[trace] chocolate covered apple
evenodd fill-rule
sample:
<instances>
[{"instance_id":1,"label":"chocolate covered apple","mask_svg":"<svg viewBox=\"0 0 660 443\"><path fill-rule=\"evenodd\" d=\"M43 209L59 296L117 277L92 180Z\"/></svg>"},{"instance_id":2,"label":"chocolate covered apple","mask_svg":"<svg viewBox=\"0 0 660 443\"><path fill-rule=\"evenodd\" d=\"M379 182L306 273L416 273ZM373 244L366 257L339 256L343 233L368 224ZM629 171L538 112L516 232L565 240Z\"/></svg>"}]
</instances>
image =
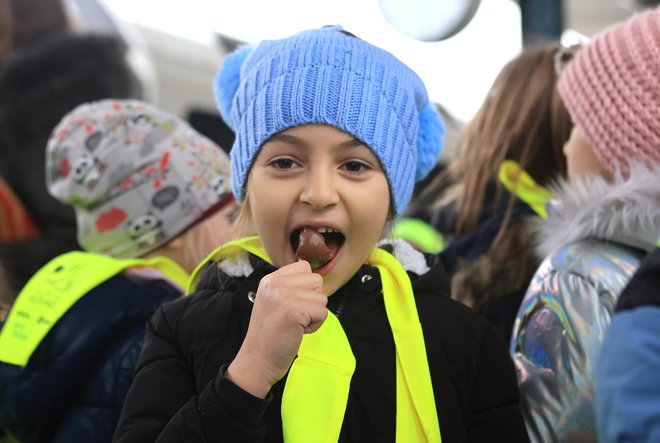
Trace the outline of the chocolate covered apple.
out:
<instances>
[{"instance_id":1,"label":"chocolate covered apple","mask_svg":"<svg viewBox=\"0 0 660 443\"><path fill-rule=\"evenodd\" d=\"M306 227L300 231L298 245L295 252L296 258L308 261L312 269L316 269L326 264L332 257L332 252L326 245L326 240L324 236L315 229Z\"/></svg>"}]
</instances>

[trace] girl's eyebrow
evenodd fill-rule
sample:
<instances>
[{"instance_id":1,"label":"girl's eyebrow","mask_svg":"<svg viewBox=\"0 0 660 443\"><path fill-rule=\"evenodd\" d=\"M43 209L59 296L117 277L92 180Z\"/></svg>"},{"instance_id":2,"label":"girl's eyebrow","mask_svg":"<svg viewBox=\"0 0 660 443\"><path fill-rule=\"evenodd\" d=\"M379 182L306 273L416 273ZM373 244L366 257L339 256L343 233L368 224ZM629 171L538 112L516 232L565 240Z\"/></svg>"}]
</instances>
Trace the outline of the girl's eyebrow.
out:
<instances>
[{"instance_id":1,"label":"girl's eyebrow","mask_svg":"<svg viewBox=\"0 0 660 443\"><path fill-rule=\"evenodd\" d=\"M270 141L278 141L286 143L291 145L300 147L305 148L309 148L309 144L305 140L290 134L284 133L278 133L271 136ZM361 146L366 146L362 141L356 138L352 138L343 142L342 142L335 146L335 147L339 149L356 147Z\"/></svg>"},{"instance_id":2,"label":"girl's eyebrow","mask_svg":"<svg viewBox=\"0 0 660 443\"><path fill-rule=\"evenodd\" d=\"M289 134L283 133L276 133L270 137L269 141L273 142L277 141L289 144L296 146L305 147L309 147L306 141L302 139Z\"/></svg>"}]
</instances>

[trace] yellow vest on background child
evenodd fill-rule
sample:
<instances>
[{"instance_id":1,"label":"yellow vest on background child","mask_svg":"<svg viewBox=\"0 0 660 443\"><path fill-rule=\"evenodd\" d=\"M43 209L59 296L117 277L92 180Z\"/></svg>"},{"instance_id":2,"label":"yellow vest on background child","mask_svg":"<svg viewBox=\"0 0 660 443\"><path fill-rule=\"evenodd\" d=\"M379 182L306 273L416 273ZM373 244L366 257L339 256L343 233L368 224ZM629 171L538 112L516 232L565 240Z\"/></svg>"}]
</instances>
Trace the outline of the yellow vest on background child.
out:
<instances>
[{"instance_id":1,"label":"yellow vest on background child","mask_svg":"<svg viewBox=\"0 0 660 443\"><path fill-rule=\"evenodd\" d=\"M0 427L22 442L43 441L111 441L144 339L144 330L151 316L164 303L178 298L184 293L189 273L206 254L196 249L211 248L224 241L230 226L223 208L234 201L229 189L230 173L229 158L223 150L184 121L142 101L110 99L83 104L70 111L53 130L46 149L46 181L50 194L75 210L78 242L86 252L74 251L55 257L31 277L15 301L0 335Z\"/></svg>"},{"instance_id":2,"label":"yellow vest on background child","mask_svg":"<svg viewBox=\"0 0 660 443\"><path fill-rule=\"evenodd\" d=\"M190 275L176 263L164 257L157 257L150 259L128 259L120 260L107 256L79 251L74 251L55 258L34 275L19 294L0 334L0 361L10 364L25 367L37 347L52 328L70 308L91 290L119 273L133 269L147 268L157 271L157 275L152 275L151 279L164 278L183 291Z\"/></svg>"}]
</instances>

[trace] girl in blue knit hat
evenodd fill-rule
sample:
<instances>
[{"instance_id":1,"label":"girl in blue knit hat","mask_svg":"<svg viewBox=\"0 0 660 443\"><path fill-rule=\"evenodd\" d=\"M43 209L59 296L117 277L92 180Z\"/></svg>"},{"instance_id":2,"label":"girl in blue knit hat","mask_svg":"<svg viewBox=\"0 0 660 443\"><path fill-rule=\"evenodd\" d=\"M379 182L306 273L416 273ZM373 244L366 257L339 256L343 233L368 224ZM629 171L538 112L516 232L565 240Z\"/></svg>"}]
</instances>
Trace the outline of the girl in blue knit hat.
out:
<instances>
[{"instance_id":1,"label":"girl in blue knit hat","mask_svg":"<svg viewBox=\"0 0 660 443\"><path fill-rule=\"evenodd\" d=\"M336 26L302 32L291 37L241 48L226 58L218 74L215 91L221 113L237 135L231 154L233 192L243 207L237 223L239 238L217 249L198 267L191 280L190 296L162 307L152 318L134 380L114 440L120 442L169 441L278 442L394 441L399 442L528 441L519 410L515 374L503 340L487 322L449 297L448 278L441 265L401 241L387 241L388 226L407 206L415 181L423 178L437 160L444 129L420 78L397 58Z\"/></svg>"}]
</instances>

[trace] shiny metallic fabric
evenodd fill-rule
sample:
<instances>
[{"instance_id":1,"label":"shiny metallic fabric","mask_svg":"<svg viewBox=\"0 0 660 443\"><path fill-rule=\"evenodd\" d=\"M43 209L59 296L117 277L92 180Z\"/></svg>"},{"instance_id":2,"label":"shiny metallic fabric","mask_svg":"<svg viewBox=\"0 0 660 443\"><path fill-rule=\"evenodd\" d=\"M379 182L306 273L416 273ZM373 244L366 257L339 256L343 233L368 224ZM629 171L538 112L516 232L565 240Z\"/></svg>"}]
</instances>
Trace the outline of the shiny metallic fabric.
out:
<instances>
[{"instance_id":1,"label":"shiny metallic fabric","mask_svg":"<svg viewBox=\"0 0 660 443\"><path fill-rule=\"evenodd\" d=\"M609 326L616 301L618 296L638 266L641 258L640 252L620 246L596 241L583 241L566 246L550 259L543 262L534 278L521 306L514 328L513 354L521 389L521 403L530 438L534 442L577 441L596 441L593 410L594 367L604 334Z\"/></svg>"},{"instance_id":2,"label":"shiny metallic fabric","mask_svg":"<svg viewBox=\"0 0 660 443\"><path fill-rule=\"evenodd\" d=\"M644 170L636 168L634 177L626 184L599 182L564 184L556 193L561 203L542 224L540 242L545 258L532 280L519 310L514 326L511 348L520 386L521 405L531 441L539 443L564 442L597 442L594 409L595 366L604 335L609 326L618 297L648 251L653 248L660 232L660 169Z\"/></svg>"}]
</instances>

